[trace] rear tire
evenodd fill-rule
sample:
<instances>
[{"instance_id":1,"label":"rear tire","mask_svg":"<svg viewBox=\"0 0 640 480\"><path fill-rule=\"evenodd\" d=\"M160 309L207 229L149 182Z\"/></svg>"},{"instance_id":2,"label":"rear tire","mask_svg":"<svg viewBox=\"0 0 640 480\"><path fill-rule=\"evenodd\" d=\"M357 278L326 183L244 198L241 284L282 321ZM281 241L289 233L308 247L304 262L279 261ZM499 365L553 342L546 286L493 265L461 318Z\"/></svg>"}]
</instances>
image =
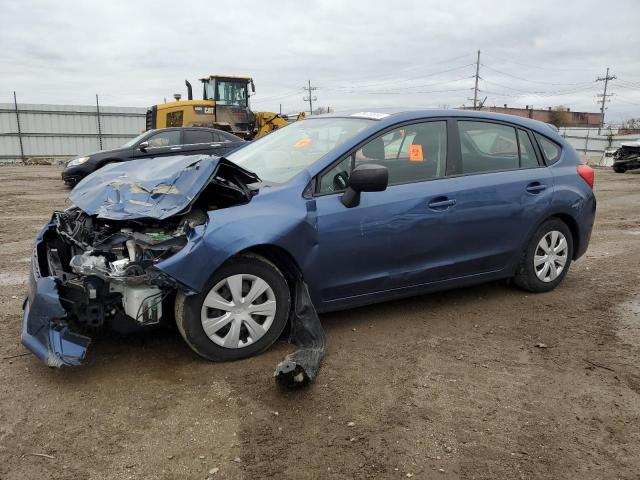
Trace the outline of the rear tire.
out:
<instances>
[{"instance_id":1,"label":"rear tire","mask_svg":"<svg viewBox=\"0 0 640 480\"><path fill-rule=\"evenodd\" d=\"M200 294L187 296L181 292L177 294L175 304L175 316L178 329L188 345L197 353L208 360L217 361L231 361L255 355L269 348L279 337L287 324L290 308L290 293L285 279L277 267L262 257L255 255L241 255L230 260L215 273Z\"/></svg>"},{"instance_id":2,"label":"rear tire","mask_svg":"<svg viewBox=\"0 0 640 480\"><path fill-rule=\"evenodd\" d=\"M571 231L563 221L557 218L553 218L544 222L533 235L521 257L517 272L513 279L517 286L527 291L537 293L550 291L556 288L562 281L568 272L573 255L573 239Z\"/></svg>"},{"instance_id":3,"label":"rear tire","mask_svg":"<svg viewBox=\"0 0 640 480\"><path fill-rule=\"evenodd\" d=\"M625 173L627 169L625 168L627 167L619 166L613 166L613 168L614 172L619 173Z\"/></svg>"}]
</instances>

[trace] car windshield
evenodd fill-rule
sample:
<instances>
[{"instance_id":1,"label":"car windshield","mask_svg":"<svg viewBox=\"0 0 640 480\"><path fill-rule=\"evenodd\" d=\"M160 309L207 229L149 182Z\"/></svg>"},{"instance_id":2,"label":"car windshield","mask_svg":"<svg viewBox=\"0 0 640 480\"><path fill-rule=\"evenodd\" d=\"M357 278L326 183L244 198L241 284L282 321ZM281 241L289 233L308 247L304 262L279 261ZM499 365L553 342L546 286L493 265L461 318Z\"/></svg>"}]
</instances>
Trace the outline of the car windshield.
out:
<instances>
[{"instance_id":1,"label":"car windshield","mask_svg":"<svg viewBox=\"0 0 640 480\"><path fill-rule=\"evenodd\" d=\"M121 148L126 148L131 147L137 144L143 137L149 133L149 131L145 132L144 132L130 140L121 146Z\"/></svg>"},{"instance_id":2,"label":"car windshield","mask_svg":"<svg viewBox=\"0 0 640 480\"><path fill-rule=\"evenodd\" d=\"M299 121L271 133L257 140L228 156L230 160L246 169L255 173L264 181L276 183L286 182L300 172L305 169L333 149L367 127L371 125L372 120L357 118L320 118Z\"/></svg>"}]
</instances>

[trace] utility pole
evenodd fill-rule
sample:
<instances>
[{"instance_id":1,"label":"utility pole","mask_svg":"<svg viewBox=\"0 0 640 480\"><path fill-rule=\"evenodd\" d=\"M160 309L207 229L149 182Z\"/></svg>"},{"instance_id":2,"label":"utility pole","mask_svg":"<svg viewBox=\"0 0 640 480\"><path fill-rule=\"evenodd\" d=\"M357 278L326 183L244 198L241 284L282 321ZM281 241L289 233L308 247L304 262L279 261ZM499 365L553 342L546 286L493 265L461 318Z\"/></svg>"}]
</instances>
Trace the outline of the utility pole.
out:
<instances>
[{"instance_id":1,"label":"utility pole","mask_svg":"<svg viewBox=\"0 0 640 480\"><path fill-rule=\"evenodd\" d=\"M24 164L25 159L24 150L20 120L16 94L15 90L13 93L16 119L17 129L20 149L21 159Z\"/></svg>"},{"instance_id":2,"label":"utility pole","mask_svg":"<svg viewBox=\"0 0 640 480\"><path fill-rule=\"evenodd\" d=\"M477 109L478 87L479 74L480 56L480 50L478 50L477 53L476 71L475 76L474 96L473 101L473 109L475 110Z\"/></svg>"},{"instance_id":3,"label":"utility pole","mask_svg":"<svg viewBox=\"0 0 640 480\"><path fill-rule=\"evenodd\" d=\"M600 108L601 116L601 120L600 125L598 130L598 134L600 134L601 130L604 126L605 107L605 103L609 100L606 99L614 94L609 93L608 95L607 92L608 80L613 80L617 78L615 75L609 75L609 67L607 67L606 73L605 77L598 77L595 81L604 81L604 89L603 94L599 94L596 96L602 97L601 104L601 110Z\"/></svg>"},{"instance_id":4,"label":"utility pole","mask_svg":"<svg viewBox=\"0 0 640 480\"><path fill-rule=\"evenodd\" d=\"M302 88L308 92L308 93L307 97L303 97L303 100L309 102L310 114L311 115L313 115L313 106L312 102L317 100L317 97L312 95L313 91L317 90L317 87L312 87L311 84L310 79L308 82L308 86Z\"/></svg>"},{"instance_id":5,"label":"utility pole","mask_svg":"<svg viewBox=\"0 0 640 480\"><path fill-rule=\"evenodd\" d=\"M100 111L99 103L98 94L96 94L96 102L97 124L98 135L99 143L99 147L101 151L103 149L102 134L101 124Z\"/></svg>"}]
</instances>

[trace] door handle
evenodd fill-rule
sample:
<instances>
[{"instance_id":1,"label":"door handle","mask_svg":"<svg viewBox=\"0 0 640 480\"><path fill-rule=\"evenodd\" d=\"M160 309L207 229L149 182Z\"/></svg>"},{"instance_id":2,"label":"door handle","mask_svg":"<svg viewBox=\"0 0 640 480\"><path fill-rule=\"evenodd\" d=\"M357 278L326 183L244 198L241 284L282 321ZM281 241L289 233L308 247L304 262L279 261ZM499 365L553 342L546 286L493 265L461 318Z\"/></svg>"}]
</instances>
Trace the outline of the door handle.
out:
<instances>
[{"instance_id":1,"label":"door handle","mask_svg":"<svg viewBox=\"0 0 640 480\"><path fill-rule=\"evenodd\" d=\"M214 144L210 144L210 147L216 148L221 147L221 144L217 143L212 143Z\"/></svg>"},{"instance_id":2,"label":"door handle","mask_svg":"<svg viewBox=\"0 0 640 480\"><path fill-rule=\"evenodd\" d=\"M535 182L530 184L526 186L526 191L533 194L536 194L546 189L546 185L542 184L538 182Z\"/></svg>"},{"instance_id":3,"label":"door handle","mask_svg":"<svg viewBox=\"0 0 640 480\"><path fill-rule=\"evenodd\" d=\"M182 147L178 146L179 147L171 147L170 150L174 151L181 150Z\"/></svg>"},{"instance_id":4,"label":"door handle","mask_svg":"<svg viewBox=\"0 0 640 480\"><path fill-rule=\"evenodd\" d=\"M456 199L449 199L446 197L437 197L428 203L428 207L435 210L444 210L456 204Z\"/></svg>"}]
</instances>

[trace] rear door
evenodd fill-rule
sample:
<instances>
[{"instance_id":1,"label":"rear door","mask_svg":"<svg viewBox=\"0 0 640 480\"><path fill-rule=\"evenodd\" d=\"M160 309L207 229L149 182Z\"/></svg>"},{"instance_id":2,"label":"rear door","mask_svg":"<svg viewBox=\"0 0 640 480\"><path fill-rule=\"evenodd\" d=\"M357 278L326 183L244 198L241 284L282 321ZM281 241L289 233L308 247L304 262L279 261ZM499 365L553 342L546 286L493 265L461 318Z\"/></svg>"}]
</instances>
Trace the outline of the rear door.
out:
<instances>
[{"instance_id":1,"label":"rear door","mask_svg":"<svg viewBox=\"0 0 640 480\"><path fill-rule=\"evenodd\" d=\"M457 139L447 169L447 177L439 198L434 198L430 202L447 201L454 202L448 209L446 222L442 232L449 240L444 254L451 260L444 274L446 279L501 271L513 267L519 258L528 232L545 217L551 202L553 191L553 178L549 170L544 166L534 146L533 136L529 131L507 123L471 119L457 121Z\"/></svg>"},{"instance_id":2,"label":"rear door","mask_svg":"<svg viewBox=\"0 0 640 480\"><path fill-rule=\"evenodd\" d=\"M144 158L155 157L180 154L182 151L182 133L181 129L168 129L157 132L144 140L148 145L143 152L137 145L134 149L134 159Z\"/></svg>"}]
</instances>

